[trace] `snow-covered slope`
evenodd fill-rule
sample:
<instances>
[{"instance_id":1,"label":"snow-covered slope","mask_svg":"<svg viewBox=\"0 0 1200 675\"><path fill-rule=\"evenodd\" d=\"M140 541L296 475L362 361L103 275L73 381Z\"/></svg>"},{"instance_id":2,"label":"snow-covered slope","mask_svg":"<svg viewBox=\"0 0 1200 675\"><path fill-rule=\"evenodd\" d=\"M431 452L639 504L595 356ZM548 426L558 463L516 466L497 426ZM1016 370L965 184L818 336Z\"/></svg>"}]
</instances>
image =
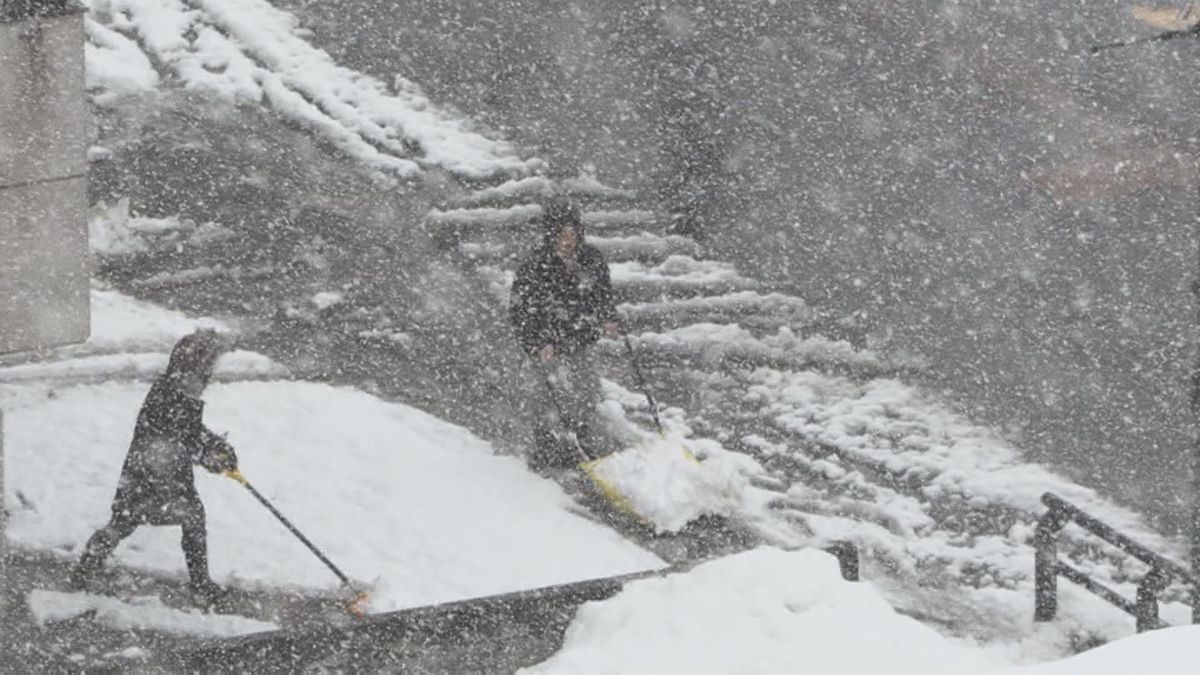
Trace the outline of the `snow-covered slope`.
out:
<instances>
[{"instance_id":1,"label":"snow-covered slope","mask_svg":"<svg viewBox=\"0 0 1200 675\"><path fill-rule=\"evenodd\" d=\"M386 402L361 391L287 379L230 354L218 364L218 382L207 390L206 424L225 433L238 451L243 474L356 582L372 588L370 611L385 611L655 568L662 563L606 528L567 510L571 503L558 486L529 472L518 458L497 456L491 445L459 427L407 406ZM165 365L165 351L178 336L198 326L226 328L220 321L190 319L102 289L92 293L95 336L90 344L58 353L62 360L0 368L0 403L5 413L6 504L10 514L7 535L13 544L74 559L93 530L104 524L148 379ZM247 588L294 589L310 594L338 591L338 580L236 482L198 471L198 486L207 509L211 568L217 581ZM141 528L116 550L114 565L181 575L184 568L176 528ZM63 380L71 364L95 363L86 350L115 351L121 345L144 351L111 354L111 369L93 368L91 381ZM141 368L130 369L124 362L149 361Z\"/></svg>"}]
</instances>

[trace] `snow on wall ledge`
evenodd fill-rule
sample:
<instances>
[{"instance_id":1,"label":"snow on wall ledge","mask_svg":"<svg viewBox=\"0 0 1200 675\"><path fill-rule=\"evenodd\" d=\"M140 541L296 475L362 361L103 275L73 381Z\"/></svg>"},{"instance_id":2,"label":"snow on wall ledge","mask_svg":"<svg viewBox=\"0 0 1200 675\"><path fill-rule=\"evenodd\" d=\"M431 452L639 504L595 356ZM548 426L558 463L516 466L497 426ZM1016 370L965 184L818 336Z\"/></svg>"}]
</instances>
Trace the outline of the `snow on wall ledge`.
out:
<instances>
[{"instance_id":1,"label":"snow on wall ledge","mask_svg":"<svg viewBox=\"0 0 1200 675\"><path fill-rule=\"evenodd\" d=\"M485 137L459 116L436 108L413 83L398 78L391 92L384 82L336 64L328 54L307 41L295 17L263 0L90 0L86 47L87 85L97 105L114 106L123 96L155 92L166 81L177 79L184 88L205 91L238 104L262 105L326 138L348 155L385 175L412 178L428 168L440 168L470 178L525 174L542 165L539 159L523 159L509 143Z\"/></svg>"}]
</instances>

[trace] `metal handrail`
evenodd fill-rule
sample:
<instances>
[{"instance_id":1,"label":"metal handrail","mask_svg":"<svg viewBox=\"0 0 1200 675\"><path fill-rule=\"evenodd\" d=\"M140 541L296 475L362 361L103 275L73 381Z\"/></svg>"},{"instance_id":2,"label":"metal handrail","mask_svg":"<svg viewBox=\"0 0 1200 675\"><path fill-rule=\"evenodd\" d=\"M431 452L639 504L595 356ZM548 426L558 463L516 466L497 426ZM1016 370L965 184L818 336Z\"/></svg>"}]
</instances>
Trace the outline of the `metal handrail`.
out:
<instances>
[{"instance_id":1,"label":"metal handrail","mask_svg":"<svg viewBox=\"0 0 1200 675\"><path fill-rule=\"evenodd\" d=\"M1183 566L1157 553L1052 493L1044 493L1041 501L1050 509L1039 519L1035 536L1035 621L1052 621L1057 613L1057 577L1062 576L1135 617L1139 632L1167 626L1159 617L1157 595L1174 579L1192 588L1193 623L1200 623L1200 582ZM1138 584L1136 601L1132 602L1077 569L1058 560L1056 534L1069 523L1074 523L1095 536L1148 565L1150 569Z\"/></svg>"}]
</instances>

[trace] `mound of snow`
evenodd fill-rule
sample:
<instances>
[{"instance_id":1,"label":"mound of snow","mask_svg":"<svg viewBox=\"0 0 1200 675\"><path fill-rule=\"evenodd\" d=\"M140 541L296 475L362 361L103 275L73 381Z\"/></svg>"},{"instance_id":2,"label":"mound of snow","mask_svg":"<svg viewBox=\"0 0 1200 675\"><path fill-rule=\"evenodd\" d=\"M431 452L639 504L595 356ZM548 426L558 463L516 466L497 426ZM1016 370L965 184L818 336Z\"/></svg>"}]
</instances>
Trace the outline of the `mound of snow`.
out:
<instances>
[{"instance_id":1,"label":"mound of snow","mask_svg":"<svg viewBox=\"0 0 1200 675\"><path fill-rule=\"evenodd\" d=\"M1005 675L1126 675L1139 672L1150 673L1157 675L1192 675L1200 668L1200 626L1184 626L1154 631L1123 639L1060 661L1008 670Z\"/></svg>"},{"instance_id":2,"label":"mound of snow","mask_svg":"<svg viewBox=\"0 0 1200 675\"><path fill-rule=\"evenodd\" d=\"M655 527L659 532L675 532L703 515L732 515L744 511L746 492L750 485L748 475L759 469L748 457L726 451L713 441L687 438L673 432L663 437L646 434L642 441L630 448L598 460L592 467L593 477L619 494L629 508Z\"/></svg>"},{"instance_id":3,"label":"mound of snow","mask_svg":"<svg viewBox=\"0 0 1200 675\"><path fill-rule=\"evenodd\" d=\"M889 674L978 673L988 666L977 652L952 643L919 622L897 614L870 584L843 582L835 558L813 549L793 552L762 548L702 564L686 573L632 582L615 598L582 606L568 630L562 650L552 658L526 672L540 673L756 673Z\"/></svg>"},{"instance_id":4,"label":"mound of snow","mask_svg":"<svg viewBox=\"0 0 1200 675\"><path fill-rule=\"evenodd\" d=\"M1139 672L1173 675L1193 674L1200 662L1200 626L1173 628L1131 637L1061 661L1017 668L998 661L999 655L973 643L951 640L913 619L896 613L872 583L843 581L833 556L811 549L788 552L772 548L761 548L699 565L688 572L631 582L613 599L583 605L567 631L562 649L553 657L523 673L819 673L823 675L1122 675Z\"/></svg>"}]
</instances>

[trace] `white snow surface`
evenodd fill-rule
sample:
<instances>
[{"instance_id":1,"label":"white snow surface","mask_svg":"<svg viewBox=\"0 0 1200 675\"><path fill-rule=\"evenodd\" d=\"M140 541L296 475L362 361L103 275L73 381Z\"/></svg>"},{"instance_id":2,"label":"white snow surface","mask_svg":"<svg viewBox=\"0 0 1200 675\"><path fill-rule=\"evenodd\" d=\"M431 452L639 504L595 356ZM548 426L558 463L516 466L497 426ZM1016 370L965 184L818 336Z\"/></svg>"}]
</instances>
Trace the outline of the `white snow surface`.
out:
<instances>
[{"instance_id":1,"label":"white snow surface","mask_svg":"<svg viewBox=\"0 0 1200 675\"><path fill-rule=\"evenodd\" d=\"M663 562L609 530L566 509L573 504L557 484L532 474L517 457L497 456L491 446L464 429L405 405L390 403L353 389L301 381L238 381L246 377L261 378L265 356L246 352L226 355L217 365L221 380L206 390L205 422L217 432L228 432L246 477L354 580L372 589L371 611L384 611L658 568ZM57 354L60 360L0 368L0 401L5 417L6 504L11 514L7 534L15 545L55 551L73 559L92 531L105 523L138 409L148 389L148 376L161 370L173 341L198 326L227 329L220 321L193 318L98 288L93 293L93 343ZM338 588L337 579L236 482L197 469L197 482L208 516L211 571L219 583L328 593ZM113 562L134 568L184 574L177 527L143 527L116 549ZM113 366L134 363L136 372ZM83 372L97 377L63 377Z\"/></svg>"},{"instance_id":2,"label":"white snow surface","mask_svg":"<svg viewBox=\"0 0 1200 675\"><path fill-rule=\"evenodd\" d=\"M570 502L557 485L532 475L518 458L494 456L492 447L464 430L409 407L387 403L359 391L306 382L242 382L209 386L205 421L215 430L228 431L246 477L354 580L374 587L371 610L385 611L659 567L660 561L604 528L563 509ZM146 383L119 382L58 388L52 395L39 385L0 385L5 405L8 504L13 513L7 534L19 545L77 553L82 542L105 521ZM338 580L237 483L198 471L197 483L208 512L210 563L215 579L225 583L333 590ZM183 572L177 529L145 527L136 532L115 554L116 561L135 568ZM18 489L33 507L25 509L14 496Z\"/></svg>"},{"instance_id":3,"label":"white snow surface","mask_svg":"<svg viewBox=\"0 0 1200 675\"><path fill-rule=\"evenodd\" d=\"M638 348L658 355L687 358L697 365L727 359L763 364L769 363L798 368L816 365L834 365L851 368L862 374L871 374L887 369L888 363L878 354L868 350L857 350L850 343L821 336L802 337L789 327L779 327L773 335L757 336L750 330L736 323L722 323L700 322L660 332L643 332L637 336ZM622 349L613 343L601 343L605 349Z\"/></svg>"},{"instance_id":4,"label":"white snow surface","mask_svg":"<svg viewBox=\"0 0 1200 675\"><path fill-rule=\"evenodd\" d=\"M538 159L522 159L509 143L482 135L460 116L437 108L413 83L398 77L391 88L375 78L341 66L308 41L295 16L260 0L89 0L86 55L87 85L98 105L115 106L123 96L155 93L164 81L177 79L184 88L206 92L238 104L261 104L320 135L363 164L388 176L413 177L431 166L472 178L527 173L542 164ZM171 73L157 73L152 63L161 63Z\"/></svg>"},{"instance_id":5,"label":"white snow surface","mask_svg":"<svg viewBox=\"0 0 1200 675\"><path fill-rule=\"evenodd\" d=\"M91 336L88 342L88 348L98 351L167 351L180 337L197 329L212 329L222 333L230 331L228 324L215 319L190 317L180 312L165 309L112 290L93 288L91 292Z\"/></svg>"},{"instance_id":6,"label":"white snow surface","mask_svg":"<svg viewBox=\"0 0 1200 675\"><path fill-rule=\"evenodd\" d=\"M627 449L607 456L598 461L593 469L596 476L611 485L627 499L630 508L660 532L675 532L703 515L735 516L749 510L749 476L760 472L758 465L749 457L726 451L717 443L707 439L688 438L685 432L673 429L661 437L645 432Z\"/></svg>"},{"instance_id":7,"label":"white snow surface","mask_svg":"<svg viewBox=\"0 0 1200 675\"><path fill-rule=\"evenodd\" d=\"M1126 638L1060 661L1007 670L1005 675L1127 675L1131 673L1151 673L1167 675L1189 675L1197 671L1197 665L1200 661L1200 626L1183 626L1149 632Z\"/></svg>"},{"instance_id":8,"label":"white snow surface","mask_svg":"<svg viewBox=\"0 0 1200 675\"><path fill-rule=\"evenodd\" d=\"M210 637L230 637L243 634L278 630L275 624L239 616L204 612L200 610L184 610L166 607L157 596L145 596L123 600L111 597L84 593L66 593L35 588L28 596L28 604L35 621L40 624L64 621L89 612L95 612L94 620L109 627L121 630L153 630L162 632ZM120 654L126 658L137 657L137 653Z\"/></svg>"},{"instance_id":9,"label":"white snow surface","mask_svg":"<svg viewBox=\"0 0 1200 675\"><path fill-rule=\"evenodd\" d=\"M615 598L583 605L567 631L563 648L550 659L522 672L587 674L616 673L818 673L826 675L1112 675L1147 672L1181 675L1194 673L1200 658L1200 627L1191 626L1154 632L1127 639L1061 661L1033 666L1012 667L1023 658L1003 658L968 641L949 639L915 620L897 613L870 582L844 582L833 556L811 549L788 551L764 547L701 564L687 572L630 582Z\"/></svg>"}]
</instances>

